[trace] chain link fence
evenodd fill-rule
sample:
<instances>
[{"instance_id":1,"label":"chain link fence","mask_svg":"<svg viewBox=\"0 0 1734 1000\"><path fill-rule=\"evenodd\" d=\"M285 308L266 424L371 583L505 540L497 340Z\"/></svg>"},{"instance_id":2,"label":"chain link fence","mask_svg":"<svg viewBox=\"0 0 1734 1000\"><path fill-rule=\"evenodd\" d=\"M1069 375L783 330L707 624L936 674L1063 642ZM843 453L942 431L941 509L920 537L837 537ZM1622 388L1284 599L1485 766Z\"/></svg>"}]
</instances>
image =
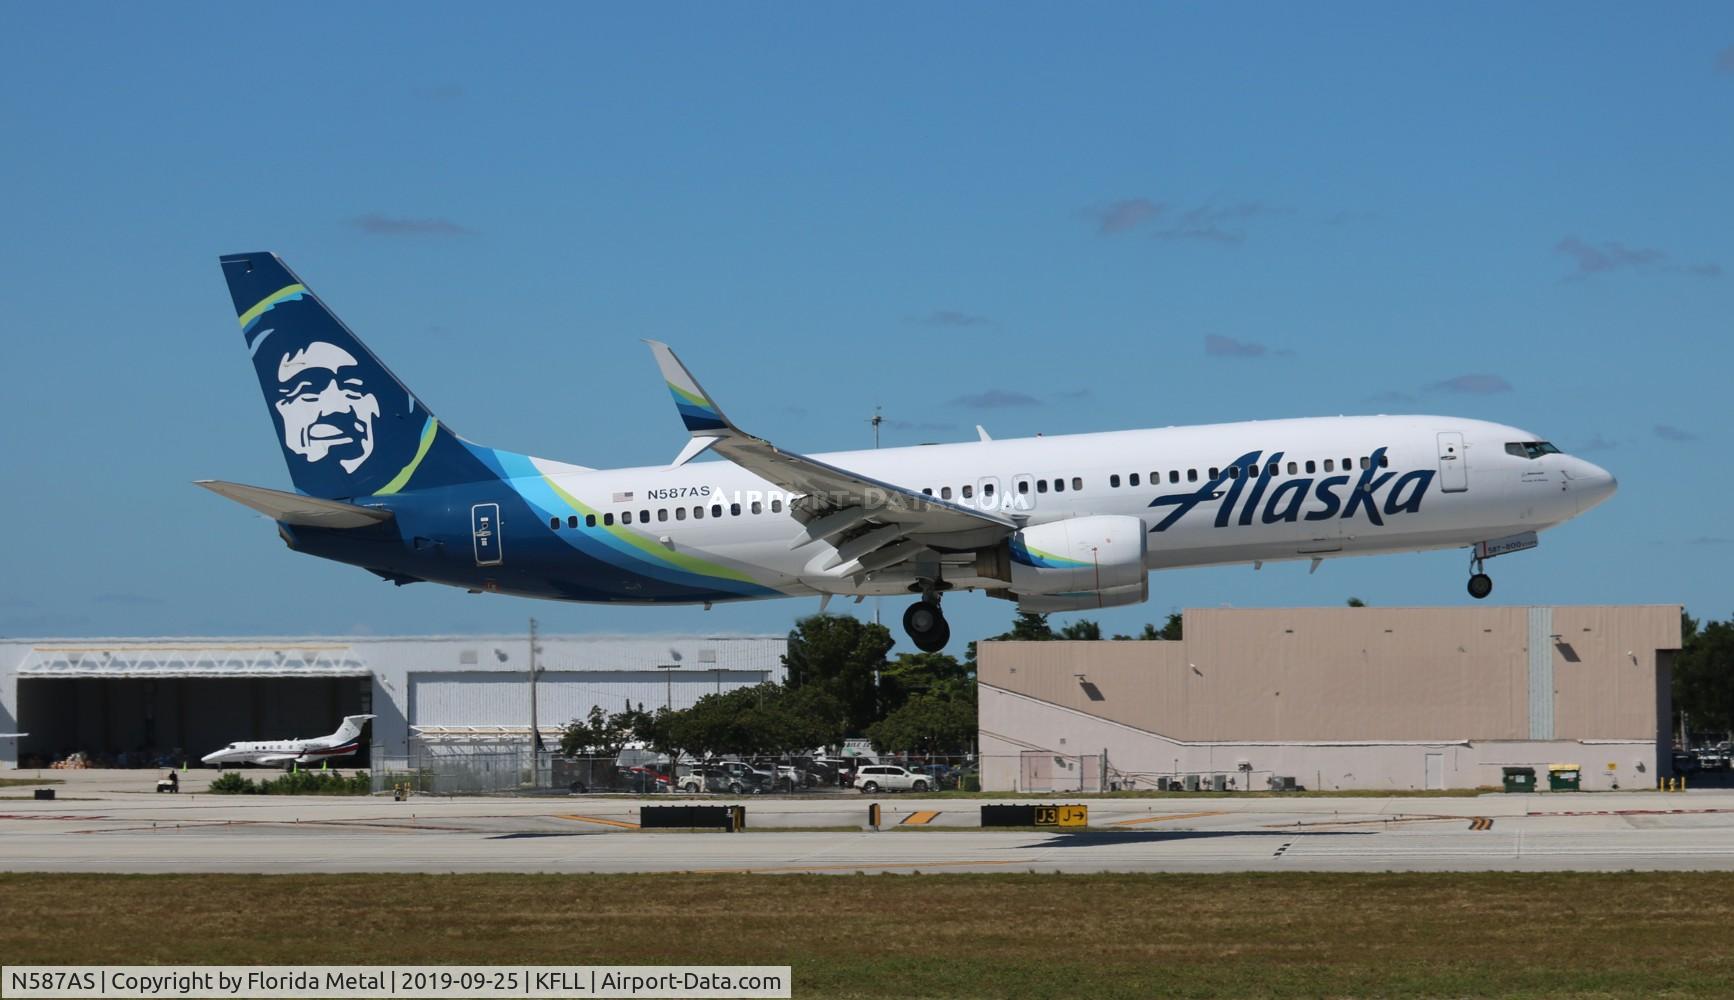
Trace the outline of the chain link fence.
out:
<instances>
[{"instance_id":1,"label":"chain link fence","mask_svg":"<svg viewBox=\"0 0 1734 1000\"><path fill-rule=\"evenodd\" d=\"M566 757L546 750L536 753L528 743L506 743L496 740L474 743L453 742L449 738L427 741L412 739L406 755L391 756L374 747L373 791L449 795L651 794L794 795L856 794L858 785L873 784L876 790L895 791L980 790L977 760L972 756L885 755L834 757L800 755L775 757L730 755L702 760L682 759L670 768L667 757L643 750L626 750L615 756Z\"/></svg>"},{"instance_id":2,"label":"chain link fence","mask_svg":"<svg viewBox=\"0 0 1734 1000\"><path fill-rule=\"evenodd\" d=\"M980 791L984 769L999 786L989 791L1066 795L1105 792L1294 790L1295 778L1247 768L1216 772L1134 771L1115 767L1105 754L1062 754L1028 750L1013 756L920 756L888 754L842 758L815 756L760 757L731 755L703 760L682 759L671 770L666 757L642 750L627 750L618 755L570 758L545 750L538 755L528 744L412 742L407 755L391 756L373 747L372 789L377 793L403 792L442 795L643 795L793 796L858 795L871 783L874 793Z\"/></svg>"}]
</instances>

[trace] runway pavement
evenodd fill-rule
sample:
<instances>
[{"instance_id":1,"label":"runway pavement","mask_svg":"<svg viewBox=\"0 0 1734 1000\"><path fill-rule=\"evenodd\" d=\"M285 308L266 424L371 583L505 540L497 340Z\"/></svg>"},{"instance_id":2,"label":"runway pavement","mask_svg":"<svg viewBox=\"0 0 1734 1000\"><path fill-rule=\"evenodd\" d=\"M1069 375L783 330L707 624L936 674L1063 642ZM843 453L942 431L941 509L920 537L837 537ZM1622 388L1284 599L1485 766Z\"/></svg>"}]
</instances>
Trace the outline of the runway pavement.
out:
<instances>
[{"instance_id":1,"label":"runway pavement","mask_svg":"<svg viewBox=\"0 0 1734 1000\"><path fill-rule=\"evenodd\" d=\"M639 805L670 802L606 797L413 799L218 796L200 793L199 771L179 796L151 794L152 772L97 772L67 775L55 801L34 802L25 788L0 789L0 870L17 871L152 872L709 872L794 873L1031 871L1082 872L1613 870L1734 870L1734 791L1555 793L1448 798L1083 798L1090 810L1088 829L1050 832L981 830L978 808L992 799L912 799L900 796L793 799L745 797L747 833L639 831ZM882 804L882 829L865 830L869 801Z\"/></svg>"}]
</instances>

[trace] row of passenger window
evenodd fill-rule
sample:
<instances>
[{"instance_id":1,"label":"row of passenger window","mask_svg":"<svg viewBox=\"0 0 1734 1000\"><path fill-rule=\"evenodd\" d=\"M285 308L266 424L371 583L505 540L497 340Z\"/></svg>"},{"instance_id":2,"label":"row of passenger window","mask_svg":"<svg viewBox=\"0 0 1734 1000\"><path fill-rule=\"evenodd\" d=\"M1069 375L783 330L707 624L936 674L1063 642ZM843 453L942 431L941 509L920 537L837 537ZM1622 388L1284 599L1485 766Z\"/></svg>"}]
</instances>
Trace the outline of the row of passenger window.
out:
<instances>
[{"instance_id":1,"label":"row of passenger window","mask_svg":"<svg viewBox=\"0 0 1734 1000\"><path fill-rule=\"evenodd\" d=\"M1288 461L1285 466L1281 463L1271 462L1264 470L1271 476L1282 475L1286 468L1287 475L1314 474L1321 470L1327 473L1338 471L1337 460L1328 458L1323 460ZM1183 474L1187 483L1199 482L1200 469L1168 470L1167 481L1171 484L1180 484ZM1228 479L1237 479L1243 474L1251 476L1260 473L1260 466L1249 465L1245 467L1234 466L1227 470ZM1138 472L1126 475L1125 486L1134 487L1141 485L1141 476ZM1148 481L1151 486L1162 483L1163 472L1155 471L1149 473ZM1340 467L1341 471L1352 471L1356 464L1353 458L1342 458ZM1109 476L1110 488L1121 488L1123 478L1117 473ZM1366 470L1372 466L1371 456L1363 456L1358 459L1359 469ZM1214 481L1222 474L1220 467L1210 467L1208 471L1208 479ZM1380 468L1389 466L1389 456L1379 455Z\"/></svg>"},{"instance_id":2,"label":"row of passenger window","mask_svg":"<svg viewBox=\"0 0 1734 1000\"><path fill-rule=\"evenodd\" d=\"M1050 492L1061 493L1067 491L1067 480L1059 477L1051 480L1043 479L1033 481L1033 487L1036 493L1045 494ZM1027 478L1020 478L1014 481L1014 487L1017 493L1026 494L1031 493L1032 481ZM994 482L981 483L981 495L983 499L990 499L995 496L996 488ZM971 484L966 484L958 488L958 494L963 499L973 499L975 495L975 487ZM948 500L953 499L953 488L949 486L938 487L938 498ZM1083 478L1072 476L1070 489L1074 491L1081 491L1083 487ZM928 496L936 495L935 489L930 487L921 491Z\"/></svg>"},{"instance_id":3,"label":"row of passenger window","mask_svg":"<svg viewBox=\"0 0 1734 1000\"><path fill-rule=\"evenodd\" d=\"M701 520L708 516L717 519L726 516L741 516L744 511L754 516L764 513L767 505L755 499L745 506L739 503L699 505L690 508L690 519ZM616 522L616 514L610 512L599 515L587 513L582 520L574 514L563 520L558 517L550 517L549 524L551 529L558 530L562 528L575 529L579 527L613 526ZM654 512L654 521L660 522L688 520L689 507L657 508ZM642 509L636 512L636 523L648 524L652 522L652 509ZM770 513L777 514L783 512L783 502L779 497L769 500L768 508ZM635 511L628 510L620 513L619 524L635 524Z\"/></svg>"}]
</instances>

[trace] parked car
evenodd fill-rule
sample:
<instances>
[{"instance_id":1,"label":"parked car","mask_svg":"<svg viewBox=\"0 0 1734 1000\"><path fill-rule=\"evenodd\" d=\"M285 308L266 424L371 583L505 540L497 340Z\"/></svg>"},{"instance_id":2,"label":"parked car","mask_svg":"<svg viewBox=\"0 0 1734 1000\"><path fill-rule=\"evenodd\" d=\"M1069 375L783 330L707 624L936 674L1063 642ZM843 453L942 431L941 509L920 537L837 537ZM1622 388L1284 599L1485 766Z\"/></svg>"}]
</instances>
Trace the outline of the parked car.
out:
<instances>
[{"instance_id":1,"label":"parked car","mask_svg":"<svg viewBox=\"0 0 1734 1000\"><path fill-rule=\"evenodd\" d=\"M734 794L746 794L763 792L768 788L772 780L768 772L759 771L740 761L721 761L693 766L687 775L681 778L678 787L683 792L691 793L708 792Z\"/></svg>"},{"instance_id":2,"label":"parked car","mask_svg":"<svg viewBox=\"0 0 1734 1000\"><path fill-rule=\"evenodd\" d=\"M718 769L709 765L700 764L682 768L683 772L678 779L677 787L680 792L691 794L726 791L726 776Z\"/></svg>"},{"instance_id":3,"label":"parked car","mask_svg":"<svg viewBox=\"0 0 1734 1000\"><path fill-rule=\"evenodd\" d=\"M943 763L931 763L921 765L911 766L911 770L927 775L933 787L939 789L956 788L958 781L959 768Z\"/></svg>"},{"instance_id":4,"label":"parked car","mask_svg":"<svg viewBox=\"0 0 1734 1000\"><path fill-rule=\"evenodd\" d=\"M775 778L773 773L747 762L736 760L725 760L715 764L730 777L730 791L738 794L743 791L754 792L767 790L774 784ZM736 782L740 785L739 789L732 787Z\"/></svg>"},{"instance_id":5,"label":"parked car","mask_svg":"<svg viewBox=\"0 0 1734 1000\"><path fill-rule=\"evenodd\" d=\"M906 790L920 792L928 790L932 783L928 776L908 770L900 766L868 764L862 766L856 771L853 784L865 794L871 794L881 790L893 791Z\"/></svg>"},{"instance_id":6,"label":"parked car","mask_svg":"<svg viewBox=\"0 0 1734 1000\"><path fill-rule=\"evenodd\" d=\"M618 768L618 782L625 791L637 794L647 794L668 792L670 786L667 778L645 767Z\"/></svg>"},{"instance_id":7,"label":"parked car","mask_svg":"<svg viewBox=\"0 0 1734 1000\"><path fill-rule=\"evenodd\" d=\"M809 784L820 787L835 786L839 784L836 767L831 763L822 759L816 759L807 763L806 768Z\"/></svg>"},{"instance_id":8,"label":"parked car","mask_svg":"<svg viewBox=\"0 0 1734 1000\"><path fill-rule=\"evenodd\" d=\"M834 767L838 777L838 785L845 787L853 787L854 779L861 768L876 763L868 758L851 757L849 758L832 758L825 761Z\"/></svg>"}]
</instances>

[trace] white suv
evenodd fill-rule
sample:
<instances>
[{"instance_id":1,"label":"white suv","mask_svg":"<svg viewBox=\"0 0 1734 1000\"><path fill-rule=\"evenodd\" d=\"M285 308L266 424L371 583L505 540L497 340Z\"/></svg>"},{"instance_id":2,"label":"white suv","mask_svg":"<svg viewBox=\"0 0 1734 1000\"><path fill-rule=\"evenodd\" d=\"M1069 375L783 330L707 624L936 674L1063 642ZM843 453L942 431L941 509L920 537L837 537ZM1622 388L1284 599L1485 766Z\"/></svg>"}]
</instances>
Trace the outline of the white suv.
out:
<instances>
[{"instance_id":1,"label":"white suv","mask_svg":"<svg viewBox=\"0 0 1734 1000\"><path fill-rule=\"evenodd\" d=\"M857 770L853 784L864 793L871 794L881 790L907 790L921 792L928 790L930 782L927 776L893 765L863 765Z\"/></svg>"}]
</instances>

